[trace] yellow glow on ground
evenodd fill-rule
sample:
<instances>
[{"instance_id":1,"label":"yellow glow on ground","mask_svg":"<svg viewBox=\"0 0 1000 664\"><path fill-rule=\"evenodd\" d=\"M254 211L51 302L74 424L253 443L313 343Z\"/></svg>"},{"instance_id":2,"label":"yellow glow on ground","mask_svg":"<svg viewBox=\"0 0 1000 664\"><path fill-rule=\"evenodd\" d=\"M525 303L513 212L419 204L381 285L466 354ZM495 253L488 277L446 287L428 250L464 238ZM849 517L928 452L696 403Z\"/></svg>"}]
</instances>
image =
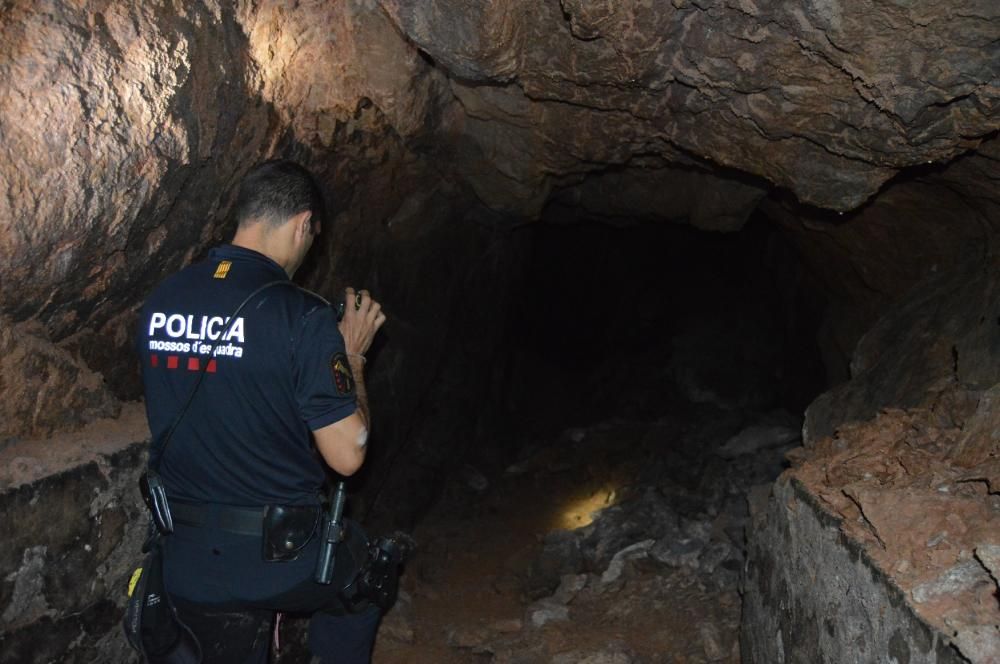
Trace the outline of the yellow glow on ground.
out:
<instances>
[{"instance_id":1,"label":"yellow glow on ground","mask_svg":"<svg viewBox=\"0 0 1000 664\"><path fill-rule=\"evenodd\" d=\"M558 527L564 529L575 529L584 527L592 523L596 512L614 503L616 492L613 488L603 487L588 495L573 501L566 505L560 514Z\"/></svg>"}]
</instances>

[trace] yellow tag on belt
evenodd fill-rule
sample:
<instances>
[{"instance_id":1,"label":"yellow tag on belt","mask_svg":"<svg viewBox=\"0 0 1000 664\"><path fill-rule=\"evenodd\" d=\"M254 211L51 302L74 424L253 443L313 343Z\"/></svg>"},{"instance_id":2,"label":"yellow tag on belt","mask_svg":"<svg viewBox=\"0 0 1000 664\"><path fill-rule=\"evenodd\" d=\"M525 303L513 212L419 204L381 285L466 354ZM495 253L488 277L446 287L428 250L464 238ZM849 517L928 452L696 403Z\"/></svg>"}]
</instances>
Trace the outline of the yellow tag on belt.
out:
<instances>
[{"instance_id":1,"label":"yellow tag on belt","mask_svg":"<svg viewBox=\"0 0 1000 664\"><path fill-rule=\"evenodd\" d=\"M141 576L143 569L142 567L137 567L133 573L129 582L128 589L128 596L130 599L133 594L135 588Z\"/></svg>"}]
</instances>

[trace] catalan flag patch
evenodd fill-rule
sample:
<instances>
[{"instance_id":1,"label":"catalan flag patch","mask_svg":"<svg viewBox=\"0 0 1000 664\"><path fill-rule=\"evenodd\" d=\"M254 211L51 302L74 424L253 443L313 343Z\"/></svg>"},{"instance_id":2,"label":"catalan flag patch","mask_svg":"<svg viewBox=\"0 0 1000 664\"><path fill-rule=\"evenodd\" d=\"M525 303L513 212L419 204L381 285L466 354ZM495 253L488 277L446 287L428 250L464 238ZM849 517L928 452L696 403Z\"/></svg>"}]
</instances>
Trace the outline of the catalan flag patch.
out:
<instances>
[{"instance_id":1,"label":"catalan flag patch","mask_svg":"<svg viewBox=\"0 0 1000 664\"><path fill-rule=\"evenodd\" d=\"M218 265L215 271L214 276L215 279L225 279L229 273L232 263L228 260L222 260Z\"/></svg>"},{"instance_id":2,"label":"catalan flag patch","mask_svg":"<svg viewBox=\"0 0 1000 664\"><path fill-rule=\"evenodd\" d=\"M355 387L355 381L350 367L345 354L341 352L337 352L332 357L330 363L336 389L339 395L344 396L353 394Z\"/></svg>"}]
</instances>

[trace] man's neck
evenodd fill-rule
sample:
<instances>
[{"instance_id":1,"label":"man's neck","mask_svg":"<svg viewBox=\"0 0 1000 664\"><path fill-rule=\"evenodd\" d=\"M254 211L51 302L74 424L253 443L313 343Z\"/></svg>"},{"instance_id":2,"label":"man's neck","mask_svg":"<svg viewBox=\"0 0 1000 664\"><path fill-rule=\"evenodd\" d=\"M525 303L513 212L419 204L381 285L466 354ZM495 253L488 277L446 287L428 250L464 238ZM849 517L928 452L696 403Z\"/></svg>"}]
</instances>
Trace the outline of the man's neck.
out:
<instances>
[{"instance_id":1,"label":"man's neck","mask_svg":"<svg viewBox=\"0 0 1000 664\"><path fill-rule=\"evenodd\" d=\"M290 279L294 271L290 271L291 262L287 256L283 256L274 245L277 243L271 242L267 234L257 229L238 229L231 242L232 245L255 251L269 258L282 267Z\"/></svg>"}]
</instances>

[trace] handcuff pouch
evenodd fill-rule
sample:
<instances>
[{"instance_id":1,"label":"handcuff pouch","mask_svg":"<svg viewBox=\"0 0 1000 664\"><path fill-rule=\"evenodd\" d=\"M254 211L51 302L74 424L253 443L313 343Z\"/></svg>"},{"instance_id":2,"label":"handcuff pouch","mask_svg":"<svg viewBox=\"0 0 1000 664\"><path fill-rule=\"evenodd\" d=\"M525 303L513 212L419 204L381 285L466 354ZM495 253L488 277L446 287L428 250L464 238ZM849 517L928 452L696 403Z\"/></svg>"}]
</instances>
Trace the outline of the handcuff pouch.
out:
<instances>
[{"instance_id":1,"label":"handcuff pouch","mask_svg":"<svg viewBox=\"0 0 1000 664\"><path fill-rule=\"evenodd\" d=\"M173 522L165 488L157 472L150 468L141 475L139 482L140 493L149 510L152 523L154 523L159 534L167 535L173 532Z\"/></svg>"},{"instance_id":2,"label":"handcuff pouch","mask_svg":"<svg viewBox=\"0 0 1000 664\"><path fill-rule=\"evenodd\" d=\"M315 534L319 523L320 511L319 506L297 506L271 505L266 509L263 521L262 554L265 561L270 562L288 561L297 559L301 552L308 544Z\"/></svg>"}]
</instances>

